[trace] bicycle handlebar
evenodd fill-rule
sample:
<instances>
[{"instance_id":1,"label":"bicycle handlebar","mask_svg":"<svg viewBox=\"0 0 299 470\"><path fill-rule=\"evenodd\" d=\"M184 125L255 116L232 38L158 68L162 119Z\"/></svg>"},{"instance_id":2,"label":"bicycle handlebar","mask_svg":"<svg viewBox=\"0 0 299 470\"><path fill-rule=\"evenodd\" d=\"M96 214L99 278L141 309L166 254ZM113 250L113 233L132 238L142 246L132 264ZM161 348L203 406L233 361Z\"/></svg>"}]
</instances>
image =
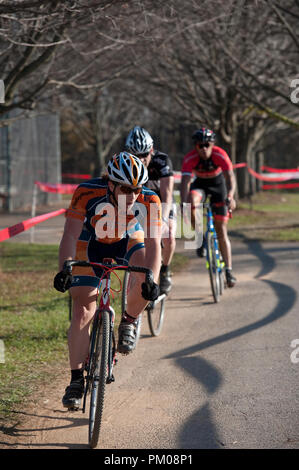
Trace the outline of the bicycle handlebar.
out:
<instances>
[{"instance_id":1,"label":"bicycle handlebar","mask_svg":"<svg viewBox=\"0 0 299 470\"><path fill-rule=\"evenodd\" d=\"M105 270L126 270L130 272L137 272L144 273L146 278L146 283L150 285L154 283L154 278L152 270L148 268L137 266L124 265L120 265L115 263L95 263L86 261L74 260L68 260L64 262L63 268L63 272L64 271L71 275L73 266L88 267L96 266Z\"/></svg>"}]
</instances>

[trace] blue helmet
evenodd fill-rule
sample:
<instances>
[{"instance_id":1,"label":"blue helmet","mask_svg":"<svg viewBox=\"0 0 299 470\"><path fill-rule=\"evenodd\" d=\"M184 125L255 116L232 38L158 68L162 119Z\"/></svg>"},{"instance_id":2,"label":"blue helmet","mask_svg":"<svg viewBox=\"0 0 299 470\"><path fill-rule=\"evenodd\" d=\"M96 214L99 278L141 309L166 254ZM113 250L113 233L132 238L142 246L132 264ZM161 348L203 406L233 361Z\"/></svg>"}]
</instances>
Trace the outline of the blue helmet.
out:
<instances>
[{"instance_id":1,"label":"blue helmet","mask_svg":"<svg viewBox=\"0 0 299 470\"><path fill-rule=\"evenodd\" d=\"M140 159L133 155L127 152L122 152L119 154L114 156L108 161L107 168L108 172L108 176L110 180L120 184L130 185L136 187L145 184L148 180L148 173L147 169Z\"/></svg>"}]
</instances>

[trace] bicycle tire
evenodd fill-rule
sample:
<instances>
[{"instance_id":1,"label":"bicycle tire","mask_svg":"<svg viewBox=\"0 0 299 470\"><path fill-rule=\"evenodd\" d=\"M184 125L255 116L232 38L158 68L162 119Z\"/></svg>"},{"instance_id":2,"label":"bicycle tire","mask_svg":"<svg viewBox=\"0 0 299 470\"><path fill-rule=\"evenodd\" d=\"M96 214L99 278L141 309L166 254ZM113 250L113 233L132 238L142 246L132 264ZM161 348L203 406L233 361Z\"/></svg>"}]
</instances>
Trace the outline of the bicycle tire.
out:
<instances>
[{"instance_id":1,"label":"bicycle tire","mask_svg":"<svg viewBox=\"0 0 299 470\"><path fill-rule=\"evenodd\" d=\"M97 330L95 342L95 347L92 353L92 364L91 369L93 374L91 386L90 404L89 423L88 435L89 439L89 446L92 448L96 448L98 441L100 432L103 410L104 406L105 390L107 380L108 370L109 343L110 323L109 312L106 310L101 312L100 324Z\"/></svg>"},{"instance_id":2,"label":"bicycle tire","mask_svg":"<svg viewBox=\"0 0 299 470\"><path fill-rule=\"evenodd\" d=\"M127 304L127 299L128 289L129 285L130 275L129 271L125 271L124 279L123 279L122 300L121 304L122 306L122 313L123 315L126 310ZM136 334L135 349L140 338L141 333L142 319L142 314L140 314L137 319L136 332Z\"/></svg>"},{"instance_id":3,"label":"bicycle tire","mask_svg":"<svg viewBox=\"0 0 299 470\"><path fill-rule=\"evenodd\" d=\"M219 272L217 266L217 261L216 250L214 240L214 235L212 232L208 232L207 241L207 249L208 267L212 293L214 300L217 304L220 300L220 283Z\"/></svg>"},{"instance_id":4,"label":"bicycle tire","mask_svg":"<svg viewBox=\"0 0 299 470\"><path fill-rule=\"evenodd\" d=\"M166 295L164 295L164 296L160 301L150 302L146 309L147 310L148 322L150 331L153 337L154 336L159 336L162 330L165 314L165 305Z\"/></svg>"}]
</instances>

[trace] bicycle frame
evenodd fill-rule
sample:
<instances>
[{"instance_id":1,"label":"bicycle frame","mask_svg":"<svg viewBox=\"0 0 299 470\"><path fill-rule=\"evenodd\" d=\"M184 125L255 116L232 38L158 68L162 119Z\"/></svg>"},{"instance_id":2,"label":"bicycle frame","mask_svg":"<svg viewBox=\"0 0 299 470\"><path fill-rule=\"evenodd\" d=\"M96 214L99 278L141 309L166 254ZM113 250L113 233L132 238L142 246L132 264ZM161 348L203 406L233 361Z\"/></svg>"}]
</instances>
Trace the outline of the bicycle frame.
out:
<instances>
[{"instance_id":1,"label":"bicycle frame","mask_svg":"<svg viewBox=\"0 0 299 470\"><path fill-rule=\"evenodd\" d=\"M211 205L208 201L208 203L204 203L204 207L206 208L207 226L207 229L205 233L205 239L204 243L207 250L206 261L206 267L209 268L209 255L207 247L207 241L208 233L212 233L214 245L215 245L215 249L217 264L217 269L219 273L222 271L223 266L221 266L221 263L219 247L217 235L214 224L214 219Z\"/></svg>"},{"instance_id":2,"label":"bicycle frame","mask_svg":"<svg viewBox=\"0 0 299 470\"><path fill-rule=\"evenodd\" d=\"M109 321L110 325L109 338L109 349L108 364L107 383L110 383L114 381L113 371L113 367L116 362L116 349L114 335L115 314L114 310L110 305L111 272L118 270L126 270L130 272L139 272L145 274L147 283L153 283L153 274L151 270L147 268L139 267L135 266L114 264L112 259L108 258L105 258L102 263L89 262L85 261L69 260L64 263L64 270L70 274L72 273L72 267L77 266L86 267L95 266L103 269L103 274L100 280L99 286L102 291L100 298L99 305L96 310L94 319L97 323L101 321L101 313L105 311L109 312ZM90 377L87 376L87 382ZM91 343L91 349L93 346Z\"/></svg>"},{"instance_id":3,"label":"bicycle frame","mask_svg":"<svg viewBox=\"0 0 299 470\"><path fill-rule=\"evenodd\" d=\"M213 216L211 204L209 202L204 204L204 208L206 208L207 225L207 229L205 235L204 245L206 248L206 268L208 269L213 297L215 302L219 302L220 296L223 292L224 286L223 271L224 263L223 263L219 249L217 234L215 229Z\"/></svg>"},{"instance_id":4,"label":"bicycle frame","mask_svg":"<svg viewBox=\"0 0 299 470\"><path fill-rule=\"evenodd\" d=\"M93 321L93 325L97 328L101 321L101 315L106 310L109 314L109 348L107 372L107 376L106 383L109 384L114 381L113 370L114 365L117 361L116 356L116 351L114 335L115 314L114 310L110 305L110 290L111 284L110 271L104 271L104 273L99 287L102 291L99 302ZM92 374L90 374L91 360L91 355L94 350L95 344L95 331L93 331L94 335L91 335L90 342L90 353L87 359L85 367L87 371L86 382L82 411L85 414L86 399L89 390L90 382L92 379Z\"/></svg>"},{"instance_id":5,"label":"bicycle frame","mask_svg":"<svg viewBox=\"0 0 299 470\"><path fill-rule=\"evenodd\" d=\"M114 336L115 313L113 308L110 305L110 290L111 284L110 271L107 272L106 271L102 280L102 294L100 300L98 312L99 314L99 320L101 320L101 312L107 310L109 313L110 330L109 339L109 351L108 364L107 383L110 383L114 381L113 371L113 367L116 362L116 350Z\"/></svg>"}]
</instances>

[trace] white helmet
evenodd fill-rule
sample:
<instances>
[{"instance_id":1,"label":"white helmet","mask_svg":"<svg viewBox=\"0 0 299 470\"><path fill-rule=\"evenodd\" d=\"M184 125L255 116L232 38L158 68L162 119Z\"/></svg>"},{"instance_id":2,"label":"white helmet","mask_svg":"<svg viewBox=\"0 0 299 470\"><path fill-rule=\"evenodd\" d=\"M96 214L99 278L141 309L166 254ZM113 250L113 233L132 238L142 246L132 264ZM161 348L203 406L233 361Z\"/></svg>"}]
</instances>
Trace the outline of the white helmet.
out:
<instances>
[{"instance_id":1,"label":"white helmet","mask_svg":"<svg viewBox=\"0 0 299 470\"><path fill-rule=\"evenodd\" d=\"M112 157L109 161L107 166L109 179L115 182L136 187L145 184L148 180L148 173L147 169L140 159L136 157L136 156L126 152L121 152L121 153Z\"/></svg>"},{"instance_id":2,"label":"white helmet","mask_svg":"<svg viewBox=\"0 0 299 470\"><path fill-rule=\"evenodd\" d=\"M143 128L136 125L130 132L127 137L125 145L127 150L132 152L137 155L140 154L144 154L148 153L151 149L153 145L153 140L149 133Z\"/></svg>"}]
</instances>

